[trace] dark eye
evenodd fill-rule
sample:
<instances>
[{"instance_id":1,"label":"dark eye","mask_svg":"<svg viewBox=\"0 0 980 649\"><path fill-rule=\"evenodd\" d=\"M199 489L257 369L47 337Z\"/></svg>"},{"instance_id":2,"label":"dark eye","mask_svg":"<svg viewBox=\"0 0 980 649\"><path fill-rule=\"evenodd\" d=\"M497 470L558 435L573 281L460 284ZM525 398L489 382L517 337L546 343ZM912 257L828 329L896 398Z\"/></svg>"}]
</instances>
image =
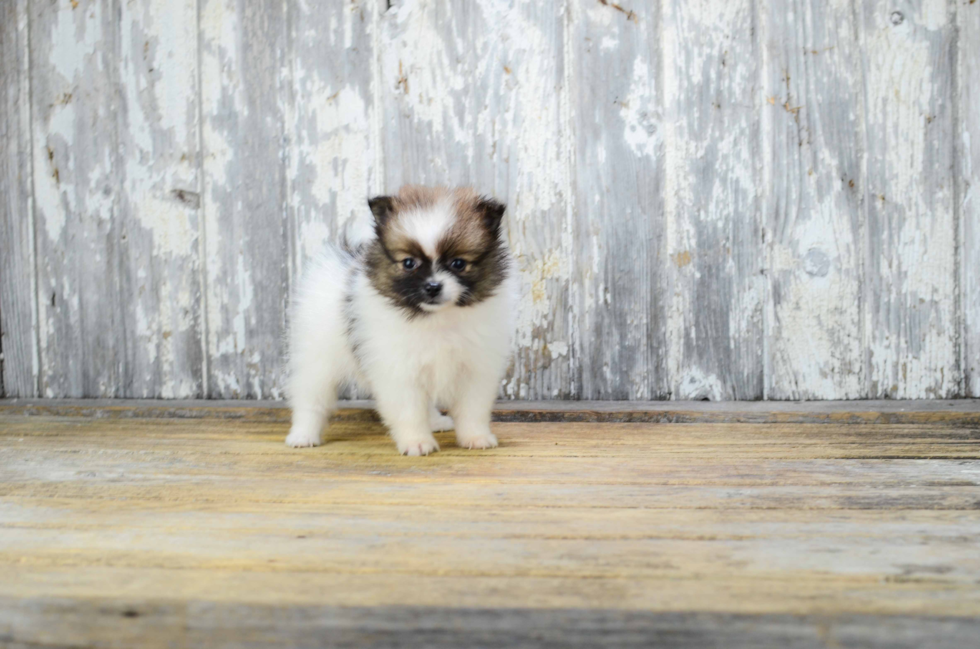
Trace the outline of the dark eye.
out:
<instances>
[{"instance_id":1,"label":"dark eye","mask_svg":"<svg viewBox=\"0 0 980 649\"><path fill-rule=\"evenodd\" d=\"M408 270L412 270L416 268L417 263L415 259L411 258L405 258L402 263L404 269Z\"/></svg>"},{"instance_id":2,"label":"dark eye","mask_svg":"<svg viewBox=\"0 0 980 649\"><path fill-rule=\"evenodd\" d=\"M450 268L457 271L461 271L465 268L466 264L465 260L461 259L462 258L458 258L453 260L450 264Z\"/></svg>"}]
</instances>

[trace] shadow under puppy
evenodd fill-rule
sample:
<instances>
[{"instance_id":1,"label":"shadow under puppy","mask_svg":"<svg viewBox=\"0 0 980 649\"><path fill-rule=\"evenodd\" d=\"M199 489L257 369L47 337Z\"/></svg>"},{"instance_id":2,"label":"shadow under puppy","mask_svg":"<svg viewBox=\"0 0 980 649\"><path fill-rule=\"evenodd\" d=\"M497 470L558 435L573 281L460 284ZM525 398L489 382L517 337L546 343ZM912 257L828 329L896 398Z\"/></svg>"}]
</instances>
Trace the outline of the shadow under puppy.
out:
<instances>
[{"instance_id":1,"label":"shadow under puppy","mask_svg":"<svg viewBox=\"0 0 980 649\"><path fill-rule=\"evenodd\" d=\"M367 201L374 216L374 237L340 249L329 246L313 263L302 279L292 306L289 354L292 425L285 442L294 448L320 445L323 425L336 406L339 386L352 381L370 390L400 453L408 455L426 455L440 449L431 432L454 429L459 446L474 449L494 448L498 443L489 426L492 409L511 349L512 316L516 285L511 259L501 227L505 206L465 188L449 189L405 186L394 196L378 196ZM442 415L438 407L446 407L452 417Z\"/></svg>"}]
</instances>

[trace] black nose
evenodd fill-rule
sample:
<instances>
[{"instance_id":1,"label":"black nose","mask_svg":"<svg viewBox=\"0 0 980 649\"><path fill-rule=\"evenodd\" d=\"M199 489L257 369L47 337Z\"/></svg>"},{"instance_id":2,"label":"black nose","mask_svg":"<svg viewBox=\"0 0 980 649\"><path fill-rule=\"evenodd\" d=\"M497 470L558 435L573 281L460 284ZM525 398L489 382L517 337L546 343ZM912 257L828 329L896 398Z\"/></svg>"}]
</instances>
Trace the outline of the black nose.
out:
<instances>
[{"instance_id":1,"label":"black nose","mask_svg":"<svg viewBox=\"0 0 980 649\"><path fill-rule=\"evenodd\" d=\"M442 283L434 282L427 282L424 287L424 291L429 298L435 298L440 294L443 287Z\"/></svg>"}]
</instances>

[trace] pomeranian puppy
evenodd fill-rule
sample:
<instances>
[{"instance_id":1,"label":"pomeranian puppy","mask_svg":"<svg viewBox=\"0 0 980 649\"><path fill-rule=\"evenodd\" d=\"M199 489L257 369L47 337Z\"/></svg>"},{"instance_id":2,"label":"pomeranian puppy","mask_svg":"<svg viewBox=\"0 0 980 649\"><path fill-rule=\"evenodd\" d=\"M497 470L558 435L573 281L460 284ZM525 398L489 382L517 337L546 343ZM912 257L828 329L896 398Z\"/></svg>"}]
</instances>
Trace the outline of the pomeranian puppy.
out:
<instances>
[{"instance_id":1,"label":"pomeranian puppy","mask_svg":"<svg viewBox=\"0 0 980 649\"><path fill-rule=\"evenodd\" d=\"M285 443L294 448L320 445L323 426L336 405L340 386L352 382L371 390L377 408L400 453L419 457L440 449L431 432L455 429L458 446L471 449L495 448L499 442L490 429L491 412L510 353L515 280L502 226L505 205L465 188L449 189L405 186L395 196L378 196L367 201L374 218L374 235L363 241L325 250L301 280L292 308L289 353L292 424ZM450 416L442 415L440 408L448 409Z\"/></svg>"}]
</instances>

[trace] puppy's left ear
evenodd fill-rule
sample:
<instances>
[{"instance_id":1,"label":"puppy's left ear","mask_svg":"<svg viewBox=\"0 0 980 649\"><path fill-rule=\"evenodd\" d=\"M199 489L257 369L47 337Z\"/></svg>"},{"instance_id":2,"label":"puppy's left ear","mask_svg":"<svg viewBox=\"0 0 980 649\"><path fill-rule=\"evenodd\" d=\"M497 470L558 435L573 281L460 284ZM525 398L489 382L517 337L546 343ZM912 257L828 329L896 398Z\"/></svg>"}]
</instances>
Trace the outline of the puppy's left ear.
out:
<instances>
[{"instance_id":1,"label":"puppy's left ear","mask_svg":"<svg viewBox=\"0 0 980 649\"><path fill-rule=\"evenodd\" d=\"M506 205L490 198L481 198L477 205L477 209L481 213L484 225L492 235L498 236L503 215L506 209Z\"/></svg>"},{"instance_id":2,"label":"puppy's left ear","mask_svg":"<svg viewBox=\"0 0 980 649\"><path fill-rule=\"evenodd\" d=\"M368 199L368 204L374 217L376 225L382 228L394 213L394 203L392 197L382 195Z\"/></svg>"}]
</instances>

